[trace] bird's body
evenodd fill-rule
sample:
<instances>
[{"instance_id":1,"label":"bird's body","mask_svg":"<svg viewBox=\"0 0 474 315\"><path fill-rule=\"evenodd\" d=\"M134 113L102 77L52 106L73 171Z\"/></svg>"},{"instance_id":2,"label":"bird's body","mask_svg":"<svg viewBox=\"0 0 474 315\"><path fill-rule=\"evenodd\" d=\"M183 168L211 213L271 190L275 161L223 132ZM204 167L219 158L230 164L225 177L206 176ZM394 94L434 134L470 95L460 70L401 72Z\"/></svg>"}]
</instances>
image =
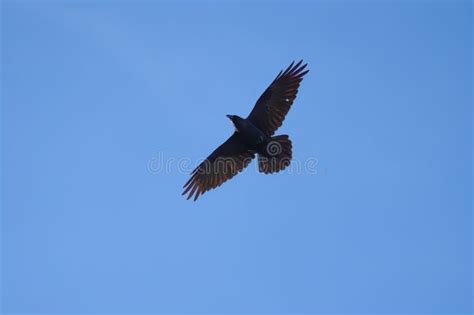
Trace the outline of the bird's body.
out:
<instances>
[{"instance_id":1,"label":"bird's body","mask_svg":"<svg viewBox=\"0 0 474 315\"><path fill-rule=\"evenodd\" d=\"M306 66L300 61L295 66L293 62L285 71L281 71L260 97L248 117L244 119L236 115L226 115L235 125L235 132L231 137L215 150L191 173L191 177L184 186L183 195L188 194L188 199L194 196L194 200L207 191L217 187L244 169L256 155L258 155L259 171L267 174L281 171L289 165L292 157L292 143L287 135L274 136L275 131L280 127L294 100L303 77L309 70L305 70Z\"/></svg>"},{"instance_id":2,"label":"bird's body","mask_svg":"<svg viewBox=\"0 0 474 315\"><path fill-rule=\"evenodd\" d=\"M234 124L239 140L246 144L250 148L258 152L264 149L262 147L272 139L269 137L249 120L248 119L244 119L236 115L226 115Z\"/></svg>"}]
</instances>

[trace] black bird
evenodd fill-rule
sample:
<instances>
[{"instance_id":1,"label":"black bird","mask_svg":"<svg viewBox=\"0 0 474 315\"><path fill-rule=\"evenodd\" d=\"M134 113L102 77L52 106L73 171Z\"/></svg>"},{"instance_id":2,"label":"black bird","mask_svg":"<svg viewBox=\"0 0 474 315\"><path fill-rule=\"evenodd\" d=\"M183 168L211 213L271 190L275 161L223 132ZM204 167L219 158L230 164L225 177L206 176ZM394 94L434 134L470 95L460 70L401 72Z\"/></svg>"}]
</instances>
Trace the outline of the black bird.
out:
<instances>
[{"instance_id":1,"label":"black bird","mask_svg":"<svg viewBox=\"0 0 474 315\"><path fill-rule=\"evenodd\" d=\"M292 157L292 143L287 135L272 136L281 125L296 97L300 83L309 70L305 70L307 64L302 65L302 60L295 64L291 63L285 71L281 71L260 97L248 117L244 119L236 115L226 115L234 124L236 130L228 139L213 152L191 173L191 177L184 186L183 195L188 194L187 200L194 195L194 200L207 191L216 188L245 168L258 153L259 171L267 174L281 171L288 166Z\"/></svg>"}]
</instances>

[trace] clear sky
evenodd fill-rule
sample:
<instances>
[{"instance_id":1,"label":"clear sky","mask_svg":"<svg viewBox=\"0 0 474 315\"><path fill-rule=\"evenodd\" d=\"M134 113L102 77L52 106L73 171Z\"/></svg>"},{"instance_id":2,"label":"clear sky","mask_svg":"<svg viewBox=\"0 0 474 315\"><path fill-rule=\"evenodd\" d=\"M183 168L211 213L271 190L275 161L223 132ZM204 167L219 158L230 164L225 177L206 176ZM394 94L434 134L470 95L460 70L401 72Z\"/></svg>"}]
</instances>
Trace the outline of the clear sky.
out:
<instances>
[{"instance_id":1,"label":"clear sky","mask_svg":"<svg viewBox=\"0 0 474 315\"><path fill-rule=\"evenodd\" d=\"M399 1L217 2L109 1L6 1L2 2L1 26L2 44L2 311L8 313L387 313L470 313L473 296L472 291L472 6L469 1ZM302 167L271 176L257 173L254 161L246 171L193 203L180 196L191 168L234 132L226 114L248 115L256 100L281 68L302 57L311 69L279 134L289 134L293 142L295 163Z\"/></svg>"}]
</instances>

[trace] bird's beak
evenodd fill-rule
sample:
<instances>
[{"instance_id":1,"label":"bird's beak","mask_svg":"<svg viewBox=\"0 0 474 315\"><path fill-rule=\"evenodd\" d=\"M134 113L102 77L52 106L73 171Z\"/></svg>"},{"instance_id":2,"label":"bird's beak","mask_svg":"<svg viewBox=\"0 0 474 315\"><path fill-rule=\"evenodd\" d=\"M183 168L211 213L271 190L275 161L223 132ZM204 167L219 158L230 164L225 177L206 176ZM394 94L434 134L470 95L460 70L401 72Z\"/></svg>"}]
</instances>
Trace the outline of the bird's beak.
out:
<instances>
[{"instance_id":1,"label":"bird's beak","mask_svg":"<svg viewBox=\"0 0 474 315\"><path fill-rule=\"evenodd\" d=\"M226 115L226 117L230 119L231 121L232 119L232 115Z\"/></svg>"}]
</instances>

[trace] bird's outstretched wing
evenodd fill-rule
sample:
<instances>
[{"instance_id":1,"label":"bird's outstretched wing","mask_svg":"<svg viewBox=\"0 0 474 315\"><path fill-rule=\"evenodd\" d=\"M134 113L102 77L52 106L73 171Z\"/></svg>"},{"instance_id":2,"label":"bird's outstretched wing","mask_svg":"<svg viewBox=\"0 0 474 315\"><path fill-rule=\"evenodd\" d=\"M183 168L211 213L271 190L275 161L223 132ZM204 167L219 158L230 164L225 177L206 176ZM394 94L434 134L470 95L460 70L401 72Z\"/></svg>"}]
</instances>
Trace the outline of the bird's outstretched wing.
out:
<instances>
[{"instance_id":1,"label":"bird's outstretched wing","mask_svg":"<svg viewBox=\"0 0 474 315\"><path fill-rule=\"evenodd\" d=\"M247 118L248 119L268 136L272 136L277 129L282 125L284 119L295 99L298 91L298 88L305 74L309 72L309 70L304 71L307 65L308 64L301 65L303 61L301 60L295 65L293 61L285 71L281 71L270 85L264 92L257 101L253 109Z\"/></svg>"},{"instance_id":2,"label":"bird's outstretched wing","mask_svg":"<svg viewBox=\"0 0 474 315\"><path fill-rule=\"evenodd\" d=\"M213 152L191 173L191 177L183 187L184 191L182 195L188 194L187 199L190 199L194 194L194 201L201 195L207 191L215 188L234 176L245 168L255 156L255 151L251 150L239 140L239 136L235 133Z\"/></svg>"}]
</instances>

